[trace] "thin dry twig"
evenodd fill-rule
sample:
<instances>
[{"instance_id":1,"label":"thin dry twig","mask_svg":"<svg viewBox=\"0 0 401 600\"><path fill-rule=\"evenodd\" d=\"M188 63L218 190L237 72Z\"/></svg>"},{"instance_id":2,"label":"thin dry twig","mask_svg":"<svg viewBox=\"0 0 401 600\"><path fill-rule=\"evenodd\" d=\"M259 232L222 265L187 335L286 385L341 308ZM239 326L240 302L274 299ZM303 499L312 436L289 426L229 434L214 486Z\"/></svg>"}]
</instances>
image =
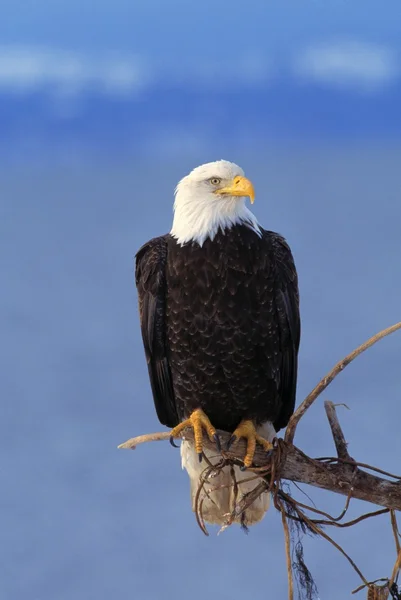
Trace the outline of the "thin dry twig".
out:
<instances>
[{"instance_id":1,"label":"thin dry twig","mask_svg":"<svg viewBox=\"0 0 401 600\"><path fill-rule=\"evenodd\" d=\"M345 515L349 507L350 501L352 497L350 494L348 497L345 506L341 514L337 517L333 517L327 513L321 510L303 503L291 497L282 490L278 494L288 502L295 503L299 507L309 511L326 517L326 519L311 519L312 522L319 525L329 525L341 528L349 527L369 518L378 516L390 512L390 509L386 508L372 512L368 512L350 521L343 523L340 522ZM287 514L291 518L295 518L292 516Z\"/></svg>"},{"instance_id":2,"label":"thin dry twig","mask_svg":"<svg viewBox=\"0 0 401 600\"><path fill-rule=\"evenodd\" d=\"M287 520L286 516L286 512L283 505L281 505L281 516L284 533L285 543L286 562L287 566L288 586L288 600L293 600L294 596L294 585L292 568L291 553L291 549L290 534Z\"/></svg>"},{"instance_id":3,"label":"thin dry twig","mask_svg":"<svg viewBox=\"0 0 401 600\"><path fill-rule=\"evenodd\" d=\"M398 330L401 329L401 322L396 324L383 330L372 337L336 364L333 368L317 385L301 404L292 416L286 430L285 439L286 443L292 443L298 423L301 418L317 398L328 386L340 372L358 356L380 340Z\"/></svg>"},{"instance_id":4,"label":"thin dry twig","mask_svg":"<svg viewBox=\"0 0 401 600\"><path fill-rule=\"evenodd\" d=\"M353 526L367 519L385 514L389 512L389 509L385 508L373 512L369 512L362 515L350 521L343 523L333 521L321 520L313 520L314 523L318 524L327 525L331 525L340 528L345 528Z\"/></svg>"},{"instance_id":5,"label":"thin dry twig","mask_svg":"<svg viewBox=\"0 0 401 600\"><path fill-rule=\"evenodd\" d=\"M149 442L158 441L162 441L169 440L170 436L170 432L158 432L156 433L146 434L131 438L118 446L118 449L135 449L138 445Z\"/></svg>"},{"instance_id":6,"label":"thin dry twig","mask_svg":"<svg viewBox=\"0 0 401 600\"><path fill-rule=\"evenodd\" d=\"M333 463L338 463L347 464L353 466L365 468L372 471L376 472L394 479L397 481L401 481L401 475L396 475L384 470L362 462L356 461L354 459L350 459L346 460L339 457L318 457L313 460L319 461L326 464Z\"/></svg>"},{"instance_id":7,"label":"thin dry twig","mask_svg":"<svg viewBox=\"0 0 401 600\"><path fill-rule=\"evenodd\" d=\"M267 492L269 489L269 485L266 481L261 481L253 490L244 495L240 501L236 504L232 513L229 519L230 522L234 522L235 517L237 517L245 512L247 508L249 508L261 494Z\"/></svg>"},{"instance_id":8,"label":"thin dry twig","mask_svg":"<svg viewBox=\"0 0 401 600\"><path fill-rule=\"evenodd\" d=\"M397 556L389 583L389 589L391 590L396 581L401 569L401 550L400 537L395 511L391 510L390 513L393 534L394 536Z\"/></svg>"},{"instance_id":9,"label":"thin dry twig","mask_svg":"<svg viewBox=\"0 0 401 600\"><path fill-rule=\"evenodd\" d=\"M347 443L346 441L336 413L336 406L333 402L329 401L325 401L324 406L331 430L336 448L337 452L339 458L350 461L352 460L348 452Z\"/></svg>"},{"instance_id":10,"label":"thin dry twig","mask_svg":"<svg viewBox=\"0 0 401 600\"><path fill-rule=\"evenodd\" d=\"M384 578L380 578L373 581L371 581L366 584L365 583L359 586L350 593L355 594L357 593L363 589L368 587L368 596L367 600L369 600L369 591L376 588L381 589L380 586L375 585L379 582L385 582L386 586L388 582L388 579ZM372 599L375 600L375 598Z\"/></svg>"},{"instance_id":11,"label":"thin dry twig","mask_svg":"<svg viewBox=\"0 0 401 600\"><path fill-rule=\"evenodd\" d=\"M390 512L390 516L393 534L395 540L396 552L399 553L401 548L400 545L400 534L398 529L398 525L395 512L396 511L392 510Z\"/></svg>"},{"instance_id":12,"label":"thin dry twig","mask_svg":"<svg viewBox=\"0 0 401 600\"><path fill-rule=\"evenodd\" d=\"M195 507L195 516L198 524L203 533L207 536L209 536L203 517L202 512L203 499L200 500L200 497L206 483L207 476L201 476L200 484L197 490L194 501Z\"/></svg>"}]
</instances>

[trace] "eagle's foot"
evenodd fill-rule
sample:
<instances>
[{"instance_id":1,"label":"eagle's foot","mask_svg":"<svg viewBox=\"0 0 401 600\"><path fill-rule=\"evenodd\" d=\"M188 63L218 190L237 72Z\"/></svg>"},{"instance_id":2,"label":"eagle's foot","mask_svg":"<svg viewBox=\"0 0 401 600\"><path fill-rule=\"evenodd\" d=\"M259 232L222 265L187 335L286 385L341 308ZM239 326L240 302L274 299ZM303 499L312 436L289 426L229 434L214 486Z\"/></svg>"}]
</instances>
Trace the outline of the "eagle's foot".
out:
<instances>
[{"instance_id":1,"label":"eagle's foot","mask_svg":"<svg viewBox=\"0 0 401 600\"><path fill-rule=\"evenodd\" d=\"M256 443L263 447L266 452L271 451L273 447L272 443L257 434L254 423L250 420L243 420L233 433L227 445L227 450L236 441L244 437L247 441L247 450L243 461L244 463L244 470L252 465L256 448Z\"/></svg>"},{"instance_id":2,"label":"eagle's foot","mask_svg":"<svg viewBox=\"0 0 401 600\"><path fill-rule=\"evenodd\" d=\"M186 428L191 427L194 433L194 437L195 449L201 462L202 458L203 452L203 429L206 430L210 440L215 443L219 452L221 451L220 441L215 429L207 416L202 409L195 409L190 416L190 417L172 429L170 436L170 441L174 446L173 441L176 438L180 438L182 433Z\"/></svg>"}]
</instances>

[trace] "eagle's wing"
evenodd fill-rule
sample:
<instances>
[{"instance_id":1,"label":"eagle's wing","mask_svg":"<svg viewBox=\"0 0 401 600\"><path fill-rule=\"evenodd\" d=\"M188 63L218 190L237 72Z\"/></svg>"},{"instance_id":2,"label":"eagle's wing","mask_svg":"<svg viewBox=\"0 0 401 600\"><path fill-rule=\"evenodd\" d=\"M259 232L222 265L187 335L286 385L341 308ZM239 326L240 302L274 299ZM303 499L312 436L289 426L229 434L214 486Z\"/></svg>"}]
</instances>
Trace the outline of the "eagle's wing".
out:
<instances>
[{"instance_id":1,"label":"eagle's wing","mask_svg":"<svg viewBox=\"0 0 401 600\"><path fill-rule=\"evenodd\" d=\"M294 410L296 393L298 361L298 352L300 340L300 322L298 281L296 269L290 248L282 236L269 232L265 232L270 238L273 248L275 263L275 300L280 336L280 350L281 360L279 378L277 382L280 396L282 400L282 406L279 416L274 424L276 431L286 426Z\"/></svg>"},{"instance_id":2,"label":"eagle's wing","mask_svg":"<svg viewBox=\"0 0 401 600\"><path fill-rule=\"evenodd\" d=\"M177 415L171 375L166 349L165 307L166 301L166 277L165 273L167 257L167 244L166 235L151 240L141 247L136 255L136 265L135 274L138 293L141 330L155 406L160 423L173 428L179 421Z\"/></svg>"}]
</instances>

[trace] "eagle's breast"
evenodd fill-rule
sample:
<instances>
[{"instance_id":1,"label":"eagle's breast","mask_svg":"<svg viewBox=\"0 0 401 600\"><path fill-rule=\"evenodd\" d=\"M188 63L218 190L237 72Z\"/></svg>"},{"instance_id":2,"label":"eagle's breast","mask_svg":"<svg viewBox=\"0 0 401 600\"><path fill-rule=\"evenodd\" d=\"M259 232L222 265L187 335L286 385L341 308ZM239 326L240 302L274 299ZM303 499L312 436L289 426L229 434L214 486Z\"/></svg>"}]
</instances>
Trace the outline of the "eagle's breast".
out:
<instances>
[{"instance_id":1,"label":"eagle's breast","mask_svg":"<svg viewBox=\"0 0 401 600\"><path fill-rule=\"evenodd\" d=\"M219 232L213 241L207 239L201 248L196 242L179 246L172 237L169 241L166 277L167 287L166 310L166 332L169 350L169 359L179 414L184 417L197 407L202 407L218 428L231 429L243 418L249 417L259 421L274 420L277 410L277 386L275 380L279 347L279 339L274 311L274 266L268 244L254 232L245 226L237 226L225 232ZM267 368L262 368L266 355L272 358Z\"/></svg>"}]
</instances>

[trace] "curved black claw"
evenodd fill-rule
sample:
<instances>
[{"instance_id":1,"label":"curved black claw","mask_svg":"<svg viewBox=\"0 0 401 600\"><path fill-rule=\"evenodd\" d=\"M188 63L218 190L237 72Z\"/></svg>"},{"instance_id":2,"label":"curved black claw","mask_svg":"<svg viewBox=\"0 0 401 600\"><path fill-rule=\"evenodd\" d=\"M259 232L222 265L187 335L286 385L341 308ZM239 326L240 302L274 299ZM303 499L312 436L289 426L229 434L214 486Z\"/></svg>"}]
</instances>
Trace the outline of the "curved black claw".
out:
<instances>
[{"instance_id":1,"label":"curved black claw","mask_svg":"<svg viewBox=\"0 0 401 600\"><path fill-rule=\"evenodd\" d=\"M216 432L213 436L213 438L215 442L217 449L218 452L220 453L222 449L221 446L221 444L219 436Z\"/></svg>"},{"instance_id":2,"label":"curved black claw","mask_svg":"<svg viewBox=\"0 0 401 600\"><path fill-rule=\"evenodd\" d=\"M199 452L201 453L198 453L198 458L200 464L202 461L203 456L203 452Z\"/></svg>"},{"instance_id":3,"label":"curved black claw","mask_svg":"<svg viewBox=\"0 0 401 600\"><path fill-rule=\"evenodd\" d=\"M175 448L179 448L179 445L175 444L174 439L172 436L169 439L169 441L172 447L173 446Z\"/></svg>"},{"instance_id":4,"label":"curved black claw","mask_svg":"<svg viewBox=\"0 0 401 600\"><path fill-rule=\"evenodd\" d=\"M236 435L232 435L228 441L226 445L226 450L229 450L233 443L237 440L237 436Z\"/></svg>"}]
</instances>

